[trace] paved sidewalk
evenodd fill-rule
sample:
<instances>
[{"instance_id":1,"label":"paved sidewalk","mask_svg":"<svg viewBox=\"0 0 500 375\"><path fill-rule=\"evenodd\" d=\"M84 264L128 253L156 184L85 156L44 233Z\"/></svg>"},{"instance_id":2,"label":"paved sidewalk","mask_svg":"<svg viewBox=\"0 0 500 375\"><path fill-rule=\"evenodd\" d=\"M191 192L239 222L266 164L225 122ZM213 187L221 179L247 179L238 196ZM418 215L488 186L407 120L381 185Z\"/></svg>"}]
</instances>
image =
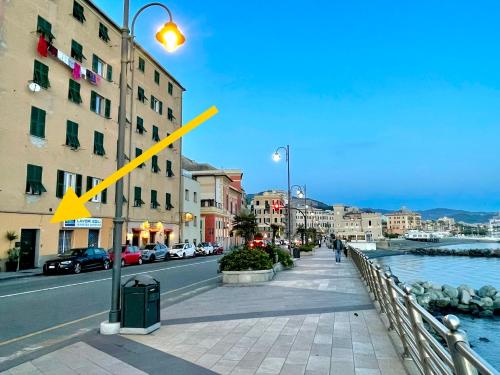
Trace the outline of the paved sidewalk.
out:
<instances>
[{"instance_id":1,"label":"paved sidewalk","mask_svg":"<svg viewBox=\"0 0 500 375\"><path fill-rule=\"evenodd\" d=\"M16 279L28 277L39 276L43 275L43 270L40 268L34 268L36 269L23 270L16 272L0 272L0 281Z\"/></svg>"},{"instance_id":2,"label":"paved sidewalk","mask_svg":"<svg viewBox=\"0 0 500 375\"><path fill-rule=\"evenodd\" d=\"M258 374L319 374L406 374L402 364L354 266L349 260L335 263L332 251L323 248L315 251L313 256L302 257L294 269L279 273L272 282L249 286L222 286L162 310L162 328L147 336L126 336L106 337L93 334L10 370L4 374L71 374L75 373L96 374Z\"/></svg>"}]
</instances>

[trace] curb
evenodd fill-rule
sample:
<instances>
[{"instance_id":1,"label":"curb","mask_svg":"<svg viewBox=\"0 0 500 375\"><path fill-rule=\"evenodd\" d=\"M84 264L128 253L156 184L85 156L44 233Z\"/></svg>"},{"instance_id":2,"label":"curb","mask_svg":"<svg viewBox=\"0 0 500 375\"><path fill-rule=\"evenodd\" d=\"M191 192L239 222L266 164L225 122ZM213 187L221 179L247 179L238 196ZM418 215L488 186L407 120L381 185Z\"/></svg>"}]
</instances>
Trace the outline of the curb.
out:
<instances>
[{"instance_id":1,"label":"curb","mask_svg":"<svg viewBox=\"0 0 500 375\"><path fill-rule=\"evenodd\" d=\"M0 276L0 283L4 282L5 281L23 278L33 277L37 276L41 276L44 274L41 272L37 273L29 274L17 274L7 277L4 278Z\"/></svg>"}]
</instances>

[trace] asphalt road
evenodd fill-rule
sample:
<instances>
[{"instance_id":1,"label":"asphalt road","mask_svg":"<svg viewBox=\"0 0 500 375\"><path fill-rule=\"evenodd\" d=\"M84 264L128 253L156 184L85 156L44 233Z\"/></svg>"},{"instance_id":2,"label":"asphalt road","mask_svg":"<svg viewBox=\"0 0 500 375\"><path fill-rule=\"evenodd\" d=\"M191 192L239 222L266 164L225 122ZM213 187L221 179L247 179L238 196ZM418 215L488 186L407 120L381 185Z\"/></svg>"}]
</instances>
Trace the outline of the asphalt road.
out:
<instances>
[{"instance_id":1,"label":"asphalt road","mask_svg":"<svg viewBox=\"0 0 500 375\"><path fill-rule=\"evenodd\" d=\"M96 329L101 321L107 320L110 304L112 270L87 272L77 275L39 276L5 281L0 281L0 363L75 335L86 332L91 329ZM217 271L218 256L203 257L126 267L122 269L122 283L132 276L138 274L148 274L160 282L163 306L174 303L181 299L215 286L221 281Z\"/></svg>"}]
</instances>

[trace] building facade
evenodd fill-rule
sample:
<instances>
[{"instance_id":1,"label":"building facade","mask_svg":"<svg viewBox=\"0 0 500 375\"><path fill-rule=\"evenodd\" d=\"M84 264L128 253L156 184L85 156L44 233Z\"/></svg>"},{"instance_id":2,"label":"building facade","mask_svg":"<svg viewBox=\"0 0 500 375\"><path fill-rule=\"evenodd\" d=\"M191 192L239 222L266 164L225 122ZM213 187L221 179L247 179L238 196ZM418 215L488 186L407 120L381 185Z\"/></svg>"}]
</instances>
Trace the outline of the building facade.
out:
<instances>
[{"instance_id":1,"label":"building facade","mask_svg":"<svg viewBox=\"0 0 500 375\"><path fill-rule=\"evenodd\" d=\"M388 219L387 226L387 233L392 234L403 235L409 230L422 230L422 224L421 215L418 213L410 211L403 207L398 211L392 212L385 215Z\"/></svg>"},{"instance_id":2,"label":"building facade","mask_svg":"<svg viewBox=\"0 0 500 375\"><path fill-rule=\"evenodd\" d=\"M492 237L496 238L500 238L500 212L499 215L489 220L489 235Z\"/></svg>"},{"instance_id":3,"label":"building facade","mask_svg":"<svg viewBox=\"0 0 500 375\"><path fill-rule=\"evenodd\" d=\"M286 192L273 190L256 194L251 201L250 206L250 210L256 217L258 228L258 232L263 235L264 239L271 240L273 236L273 226L276 226L276 239L286 239L287 223L287 207L286 209L287 196Z\"/></svg>"},{"instance_id":4,"label":"building facade","mask_svg":"<svg viewBox=\"0 0 500 375\"><path fill-rule=\"evenodd\" d=\"M7 177L0 182L0 228L1 232L14 231L20 236L21 268L41 267L45 258L71 248L91 245L107 248L112 245L112 219L114 215L114 185L85 204L93 218L52 224L50 220L66 191L70 187L80 196L116 170L116 152L118 125L120 54L120 28L89 0L70 1L26 0L5 3L3 31L0 42L0 108L3 120L0 126L1 167ZM169 243L178 239L180 216L179 196L181 172L181 144L179 140L124 178L124 241L140 245L151 242ZM184 89L159 63L137 44L135 54L135 83L130 82L127 100L126 159L131 160L181 126L182 96ZM9 244L0 233L0 258L5 259Z\"/></svg>"},{"instance_id":5,"label":"building facade","mask_svg":"<svg viewBox=\"0 0 500 375\"><path fill-rule=\"evenodd\" d=\"M182 211L183 225L181 225L181 232L180 237L182 242L190 243L196 245L200 243L202 238L201 231L201 215L200 190L201 192L200 184L192 174L191 172L184 170L182 172L182 188L184 192L183 196L181 200L182 204Z\"/></svg>"}]
</instances>

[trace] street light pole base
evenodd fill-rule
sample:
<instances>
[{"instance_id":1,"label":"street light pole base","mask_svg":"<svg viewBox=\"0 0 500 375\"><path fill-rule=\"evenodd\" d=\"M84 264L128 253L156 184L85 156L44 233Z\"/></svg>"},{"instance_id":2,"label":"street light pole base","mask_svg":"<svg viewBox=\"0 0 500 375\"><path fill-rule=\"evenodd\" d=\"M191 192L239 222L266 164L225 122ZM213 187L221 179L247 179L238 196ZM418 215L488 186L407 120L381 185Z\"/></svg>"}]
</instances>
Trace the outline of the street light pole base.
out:
<instances>
[{"instance_id":1,"label":"street light pole base","mask_svg":"<svg viewBox=\"0 0 500 375\"><path fill-rule=\"evenodd\" d=\"M109 322L109 321L105 321L100 323L100 334L105 335L112 335L120 333L120 322L112 323Z\"/></svg>"}]
</instances>

